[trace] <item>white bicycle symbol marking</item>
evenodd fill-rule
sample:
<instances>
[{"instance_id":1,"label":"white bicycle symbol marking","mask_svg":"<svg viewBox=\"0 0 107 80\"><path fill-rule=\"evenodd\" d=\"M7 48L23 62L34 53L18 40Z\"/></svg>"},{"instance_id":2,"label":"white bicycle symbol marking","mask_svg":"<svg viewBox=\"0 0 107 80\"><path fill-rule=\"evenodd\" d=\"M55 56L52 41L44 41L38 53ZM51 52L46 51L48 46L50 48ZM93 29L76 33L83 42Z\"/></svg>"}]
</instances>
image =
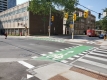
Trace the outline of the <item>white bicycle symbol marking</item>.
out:
<instances>
[{"instance_id":1,"label":"white bicycle symbol marking","mask_svg":"<svg viewBox=\"0 0 107 80\"><path fill-rule=\"evenodd\" d=\"M74 52L75 51L70 51L64 54L60 53L61 54L53 54L46 57L47 58L52 58L52 60L55 60L62 59L64 56Z\"/></svg>"},{"instance_id":2,"label":"white bicycle symbol marking","mask_svg":"<svg viewBox=\"0 0 107 80\"><path fill-rule=\"evenodd\" d=\"M63 54L55 54L47 56L47 58L52 58L53 60L57 60L63 58Z\"/></svg>"}]
</instances>

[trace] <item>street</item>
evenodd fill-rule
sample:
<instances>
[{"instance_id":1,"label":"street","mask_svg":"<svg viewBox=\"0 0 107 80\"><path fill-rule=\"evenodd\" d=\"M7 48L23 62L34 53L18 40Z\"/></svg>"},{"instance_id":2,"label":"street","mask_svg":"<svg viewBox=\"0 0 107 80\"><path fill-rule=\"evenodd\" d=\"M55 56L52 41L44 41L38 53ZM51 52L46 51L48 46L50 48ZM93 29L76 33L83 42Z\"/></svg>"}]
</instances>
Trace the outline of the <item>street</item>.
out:
<instances>
[{"instance_id":1,"label":"street","mask_svg":"<svg viewBox=\"0 0 107 80\"><path fill-rule=\"evenodd\" d=\"M106 74L107 74L105 70L107 70L106 66L105 65L107 64L105 59L107 58L104 53L102 54L100 54L104 51L101 48L99 53L95 44L90 44L92 45L86 43L82 44L83 43L72 43L74 42L69 43L65 42L62 38L62 40L57 39L57 40L52 38L51 40L49 39L32 38L12 38L10 37L6 39L2 38L0 40L0 80L47 80L56 75L61 73L70 68L73 66L81 68L86 68L87 70L90 69L99 73L101 70L101 73ZM96 70L94 63L97 62L96 64L98 68ZM44 72L46 73L45 75L43 72L44 70L48 70ZM51 73L53 69L56 72ZM49 72L51 76L47 75ZM100 47L97 44L98 48ZM99 65L98 63L100 63L100 67ZM105 52L106 54L106 49ZM101 58L98 58L99 57ZM53 67L54 66L56 67ZM104 66L106 67L103 67ZM57 69L58 68L60 69Z\"/></svg>"},{"instance_id":2,"label":"street","mask_svg":"<svg viewBox=\"0 0 107 80\"><path fill-rule=\"evenodd\" d=\"M30 57L38 56L38 57L42 55L40 54L47 54L48 52L52 52L56 50L62 49L74 46L76 45L66 44L65 44L53 42L42 41L29 39L28 40L24 39L13 39L15 38L3 39L4 38L0 39L0 76L1 80L21 80L21 78L25 77L26 79L27 74L26 70L28 69L22 65L17 62L20 61L26 60L26 62L28 62L32 63L35 67L46 64L52 63L54 62L48 61L38 61L34 60L36 61L32 60L32 58Z\"/></svg>"}]
</instances>

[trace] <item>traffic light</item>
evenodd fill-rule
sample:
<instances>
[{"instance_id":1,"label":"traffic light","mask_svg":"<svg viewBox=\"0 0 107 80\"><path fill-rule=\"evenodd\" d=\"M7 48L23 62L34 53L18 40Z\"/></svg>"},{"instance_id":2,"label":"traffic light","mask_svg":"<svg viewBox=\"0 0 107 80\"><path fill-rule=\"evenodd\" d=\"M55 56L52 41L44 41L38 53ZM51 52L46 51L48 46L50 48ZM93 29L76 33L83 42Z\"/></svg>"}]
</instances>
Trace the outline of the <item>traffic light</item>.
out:
<instances>
[{"instance_id":1,"label":"traffic light","mask_svg":"<svg viewBox=\"0 0 107 80\"><path fill-rule=\"evenodd\" d=\"M101 16L101 13L99 13L98 17L100 20Z\"/></svg>"},{"instance_id":2,"label":"traffic light","mask_svg":"<svg viewBox=\"0 0 107 80\"><path fill-rule=\"evenodd\" d=\"M88 16L88 11L84 11L84 18L87 18Z\"/></svg>"},{"instance_id":3,"label":"traffic light","mask_svg":"<svg viewBox=\"0 0 107 80\"><path fill-rule=\"evenodd\" d=\"M53 22L54 20L54 16L53 15L51 19L52 19Z\"/></svg>"},{"instance_id":4,"label":"traffic light","mask_svg":"<svg viewBox=\"0 0 107 80\"><path fill-rule=\"evenodd\" d=\"M68 13L65 13L64 16L64 18L68 18Z\"/></svg>"},{"instance_id":5,"label":"traffic light","mask_svg":"<svg viewBox=\"0 0 107 80\"><path fill-rule=\"evenodd\" d=\"M76 21L76 14L73 14L73 20Z\"/></svg>"}]
</instances>

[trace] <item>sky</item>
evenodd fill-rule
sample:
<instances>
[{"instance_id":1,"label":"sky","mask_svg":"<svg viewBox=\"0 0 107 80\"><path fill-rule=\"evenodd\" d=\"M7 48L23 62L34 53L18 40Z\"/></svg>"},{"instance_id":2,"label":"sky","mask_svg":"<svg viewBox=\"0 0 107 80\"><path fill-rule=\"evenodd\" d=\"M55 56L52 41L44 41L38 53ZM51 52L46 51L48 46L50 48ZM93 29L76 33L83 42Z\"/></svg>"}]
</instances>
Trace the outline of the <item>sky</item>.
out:
<instances>
[{"instance_id":1,"label":"sky","mask_svg":"<svg viewBox=\"0 0 107 80\"><path fill-rule=\"evenodd\" d=\"M107 0L79 0L79 3L84 6L94 11L95 11L95 12L92 12L91 10L91 14L92 14L96 16L96 20L100 20L98 18L98 13L104 13L103 12L103 10L101 10L107 8ZM30 0L17 0L17 4L21 4L28 1ZM83 7L78 5L77 7L83 9L83 10L87 10L87 9ZM97 12L97 13L94 13L96 12Z\"/></svg>"}]
</instances>

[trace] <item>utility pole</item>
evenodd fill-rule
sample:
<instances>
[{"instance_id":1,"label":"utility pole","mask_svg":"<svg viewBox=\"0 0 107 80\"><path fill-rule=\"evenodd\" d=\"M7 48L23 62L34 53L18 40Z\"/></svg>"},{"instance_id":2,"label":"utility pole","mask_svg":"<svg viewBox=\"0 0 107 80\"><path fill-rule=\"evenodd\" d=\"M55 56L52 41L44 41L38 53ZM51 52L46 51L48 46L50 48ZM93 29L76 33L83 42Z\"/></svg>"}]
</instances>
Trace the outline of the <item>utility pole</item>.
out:
<instances>
[{"instance_id":1,"label":"utility pole","mask_svg":"<svg viewBox=\"0 0 107 80\"><path fill-rule=\"evenodd\" d=\"M72 34L72 40L74 37L74 20L73 18L73 23Z\"/></svg>"},{"instance_id":2,"label":"utility pole","mask_svg":"<svg viewBox=\"0 0 107 80\"><path fill-rule=\"evenodd\" d=\"M48 28L49 32L49 36L50 38L51 28L51 8L50 6L50 10L49 21L49 30Z\"/></svg>"}]
</instances>

